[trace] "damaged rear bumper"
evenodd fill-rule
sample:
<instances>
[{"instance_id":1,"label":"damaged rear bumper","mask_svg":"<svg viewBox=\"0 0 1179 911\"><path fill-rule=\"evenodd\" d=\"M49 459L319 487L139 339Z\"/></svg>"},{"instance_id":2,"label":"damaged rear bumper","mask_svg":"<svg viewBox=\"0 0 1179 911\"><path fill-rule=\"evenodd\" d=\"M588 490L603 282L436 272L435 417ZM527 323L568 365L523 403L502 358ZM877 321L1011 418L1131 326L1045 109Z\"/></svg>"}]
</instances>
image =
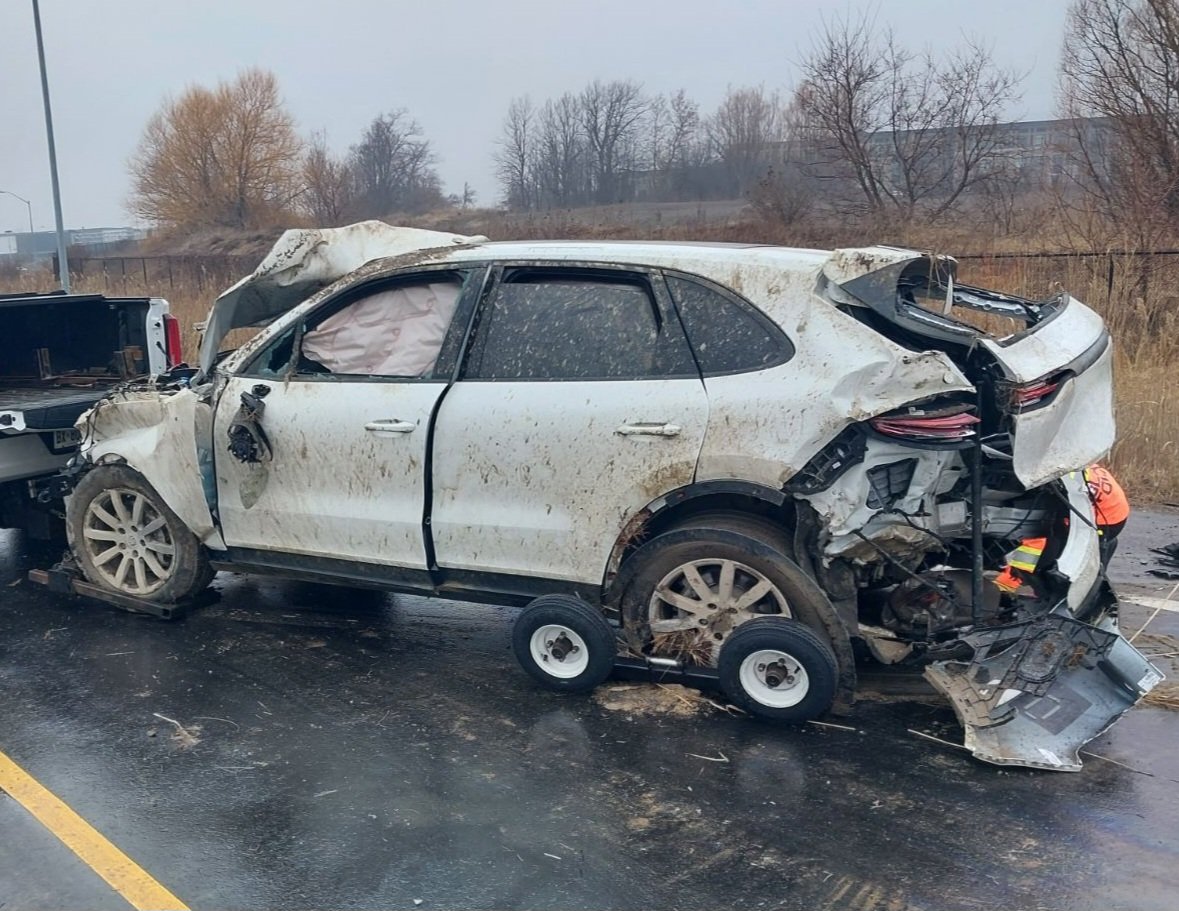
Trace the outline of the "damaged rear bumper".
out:
<instances>
[{"instance_id":1,"label":"damaged rear bumper","mask_svg":"<svg viewBox=\"0 0 1179 911\"><path fill-rule=\"evenodd\" d=\"M1079 749L1106 729L1164 678L1162 674L1118 632L1111 618L1095 626L1072 618L1063 608L1035 620L966 635L960 641L975 650L971 660L935 662L925 669L925 678L951 701L965 732L965 745L976 757L990 763L1064 771L1080 770Z\"/></svg>"},{"instance_id":2,"label":"damaged rear bumper","mask_svg":"<svg viewBox=\"0 0 1179 911\"><path fill-rule=\"evenodd\" d=\"M1106 610L1117 602L1104 579L1099 535L1082 473L1077 470L1062 478L1071 514L1068 536L1051 573L1063 588L1060 603L1042 615L999 627L978 629L959 638L954 647L972 656L968 659L934 662L925 669L924 677L950 700L965 731L964 744L976 757L990 763L1074 772L1081 768L1080 748L1104 731L1163 679L1163 675L1117 631L1116 613Z\"/></svg>"}]
</instances>

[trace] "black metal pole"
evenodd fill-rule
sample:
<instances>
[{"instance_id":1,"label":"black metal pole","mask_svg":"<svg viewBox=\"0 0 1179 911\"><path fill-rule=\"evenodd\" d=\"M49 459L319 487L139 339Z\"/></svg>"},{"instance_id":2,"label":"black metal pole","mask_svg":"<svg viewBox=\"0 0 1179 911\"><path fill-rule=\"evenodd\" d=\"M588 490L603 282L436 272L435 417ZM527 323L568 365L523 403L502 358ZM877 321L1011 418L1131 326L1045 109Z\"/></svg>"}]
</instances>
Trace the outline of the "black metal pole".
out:
<instances>
[{"instance_id":1,"label":"black metal pole","mask_svg":"<svg viewBox=\"0 0 1179 911\"><path fill-rule=\"evenodd\" d=\"M32 0L32 6L42 87L51 181L56 225L58 269L61 286L66 292L70 292L70 280L61 202L50 100L38 0Z\"/></svg>"},{"instance_id":2,"label":"black metal pole","mask_svg":"<svg viewBox=\"0 0 1179 911\"><path fill-rule=\"evenodd\" d=\"M984 578L982 519L983 506L982 489L982 473L983 457L981 436L976 435L973 449L971 483L971 537L972 541L971 590L972 622L976 627L981 620L983 604Z\"/></svg>"}]
</instances>

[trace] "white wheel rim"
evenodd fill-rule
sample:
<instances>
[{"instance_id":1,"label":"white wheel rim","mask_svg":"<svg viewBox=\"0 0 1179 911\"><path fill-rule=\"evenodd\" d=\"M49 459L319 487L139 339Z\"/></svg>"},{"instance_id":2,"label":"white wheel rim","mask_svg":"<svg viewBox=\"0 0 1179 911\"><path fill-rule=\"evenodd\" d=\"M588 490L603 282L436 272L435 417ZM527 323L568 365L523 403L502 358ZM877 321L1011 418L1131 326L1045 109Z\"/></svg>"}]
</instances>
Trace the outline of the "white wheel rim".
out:
<instances>
[{"instance_id":1,"label":"white wheel rim","mask_svg":"<svg viewBox=\"0 0 1179 911\"><path fill-rule=\"evenodd\" d=\"M160 589L173 575L175 566L175 544L166 519L147 496L140 492L125 488L114 488L100 492L88 505L83 516L81 545L85 550L89 563L106 584L118 591L138 595L148 595Z\"/></svg>"},{"instance_id":2,"label":"white wheel rim","mask_svg":"<svg viewBox=\"0 0 1179 911\"><path fill-rule=\"evenodd\" d=\"M779 588L761 572L739 561L719 558L708 558L683 564L672 570L656 585L648 605L648 622L652 635L675 633L689 635L694 632L699 643L711 650L710 664L716 666L720 647L734 629L744 622L764 616L793 616L787 600Z\"/></svg>"},{"instance_id":3,"label":"white wheel rim","mask_svg":"<svg viewBox=\"0 0 1179 911\"><path fill-rule=\"evenodd\" d=\"M739 670L739 677L742 688L749 696L760 704L772 708L788 708L799 704L806 696L809 690L809 677L800 663L789 653L778 650L768 649L753 652L743 660Z\"/></svg>"},{"instance_id":4,"label":"white wheel rim","mask_svg":"<svg viewBox=\"0 0 1179 911\"><path fill-rule=\"evenodd\" d=\"M570 679L578 676L588 668L590 657L585 641L578 633L566 626L557 624L550 624L538 628L530 637L530 652L536 665L549 675L561 679Z\"/></svg>"}]
</instances>

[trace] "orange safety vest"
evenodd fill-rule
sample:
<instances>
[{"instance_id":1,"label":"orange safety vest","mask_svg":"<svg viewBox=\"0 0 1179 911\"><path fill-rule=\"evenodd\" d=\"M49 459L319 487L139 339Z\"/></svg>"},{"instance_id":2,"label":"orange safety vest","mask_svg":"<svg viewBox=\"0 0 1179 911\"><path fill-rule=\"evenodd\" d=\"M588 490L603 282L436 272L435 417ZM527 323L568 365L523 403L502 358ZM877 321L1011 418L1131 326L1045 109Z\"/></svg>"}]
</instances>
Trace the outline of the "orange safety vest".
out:
<instances>
[{"instance_id":1,"label":"orange safety vest","mask_svg":"<svg viewBox=\"0 0 1179 911\"><path fill-rule=\"evenodd\" d=\"M1130 506L1123 490L1112 474L1105 467L1095 464L1085 470L1084 475L1094 507L1098 526L1112 526L1126 521L1130 513Z\"/></svg>"},{"instance_id":2,"label":"orange safety vest","mask_svg":"<svg viewBox=\"0 0 1179 911\"><path fill-rule=\"evenodd\" d=\"M1047 538L1041 537L1023 539L1017 549L1008 555L1008 562L1001 573L992 581L1002 590L1008 592L1015 592L1024 582L1015 571L1030 574L1034 572L1047 545Z\"/></svg>"}]
</instances>

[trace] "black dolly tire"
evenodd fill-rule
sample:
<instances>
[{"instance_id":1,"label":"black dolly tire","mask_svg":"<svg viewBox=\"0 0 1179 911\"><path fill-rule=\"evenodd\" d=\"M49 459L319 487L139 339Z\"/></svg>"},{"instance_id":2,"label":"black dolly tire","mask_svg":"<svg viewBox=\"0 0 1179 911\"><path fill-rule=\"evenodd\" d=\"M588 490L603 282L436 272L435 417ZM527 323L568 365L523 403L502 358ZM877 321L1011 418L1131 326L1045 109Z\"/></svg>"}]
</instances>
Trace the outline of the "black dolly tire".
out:
<instances>
[{"instance_id":1,"label":"black dolly tire","mask_svg":"<svg viewBox=\"0 0 1179 911\"><path fill-rule=\"evenodd\" d=\"M819 717L829 710L835 698L838 678L837 662L831 647L815 632L798 621L779 617L768 617L743 623L721 646L717 673L721 690L732 703L756 716L782 722L803 722Z\"/></svg>"},{"instance_id":2,"label":"black dolly tire","mask_svg":"<svg viewBox=\"0 0 1179 911\"><path fill-rule=\"evenodd\" d=\"M67 534L76 562L88 580L107 590L160 603L174 603L187 599L207 587L213 576L206 553L198 540L141 475L122 465L98 466L83 476L67 502Z\"/></svg>"},{"instance_id":3,"label":"black dolly tire","mask_svg":"<svg viewBox=\"0 0 1179 911\"><path fill-rule=\"evenodd\" d=\"M614 630L600 612L577 598L565 595L546 595L533 600L516 619L512 632L513 651L524 670L543 686L554 691L574 693L588 692L606 680L612 672L618 648Z\"/></svg>"}]
</instances>

